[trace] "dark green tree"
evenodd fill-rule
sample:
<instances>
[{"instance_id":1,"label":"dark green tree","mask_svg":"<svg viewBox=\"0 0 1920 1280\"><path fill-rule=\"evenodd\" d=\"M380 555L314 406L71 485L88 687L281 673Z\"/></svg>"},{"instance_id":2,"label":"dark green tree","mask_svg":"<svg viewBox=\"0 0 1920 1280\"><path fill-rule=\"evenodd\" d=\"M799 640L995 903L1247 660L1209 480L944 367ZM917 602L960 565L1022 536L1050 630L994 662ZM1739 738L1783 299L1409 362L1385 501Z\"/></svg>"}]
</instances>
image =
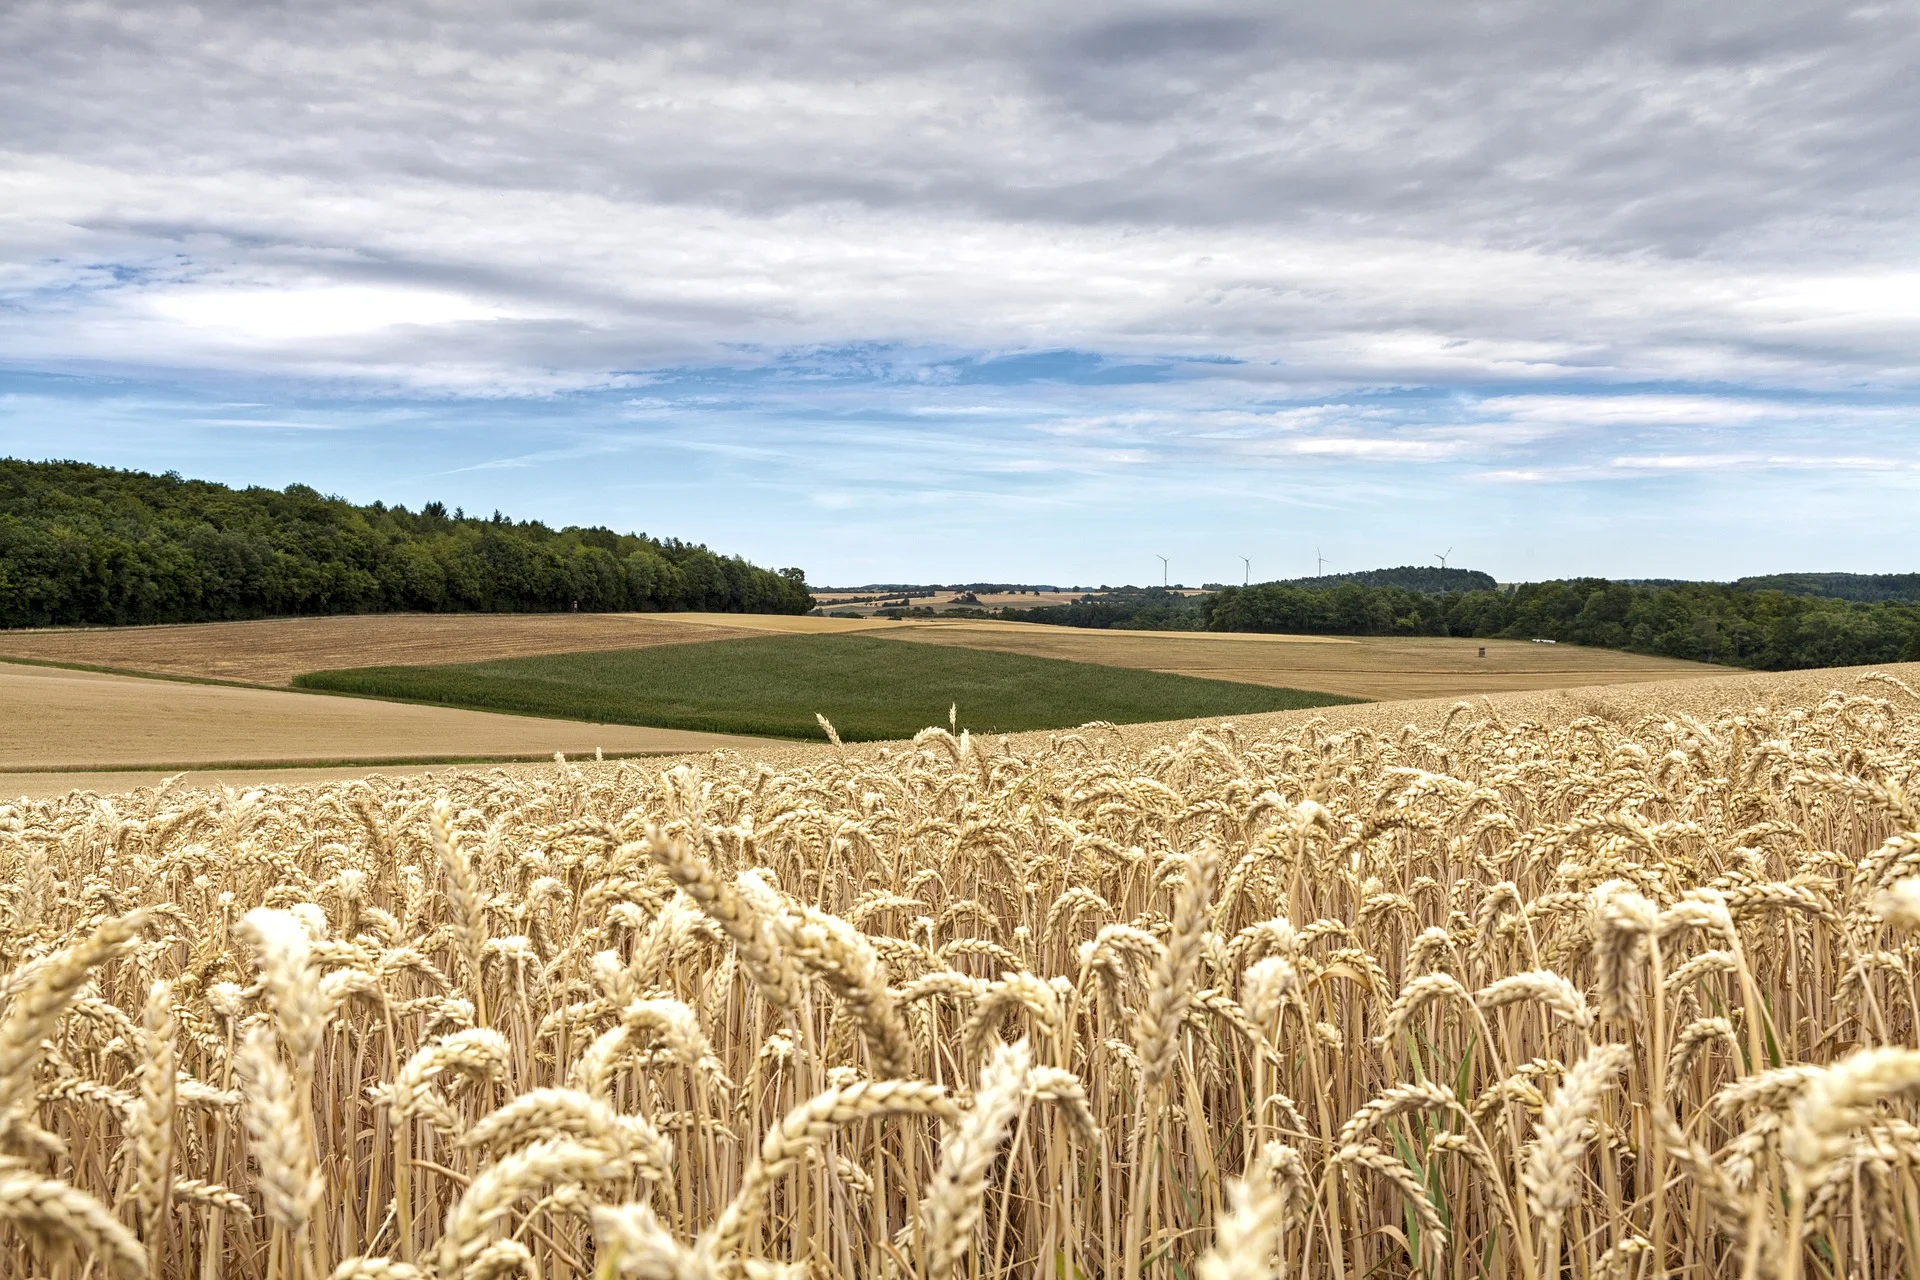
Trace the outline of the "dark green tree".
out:
<instances>
[{"instance_id":1,"label":"dark green tree","mask_svg":"<svg viewBox=\"0 0 1920 1280\"><path fill-rule=\"evenodd\" d=\"M416 513L379 503L361 507L302 486L236 490L217 484L81 464L0 459L0 626L107 625L382 611L644 611L690 609L730 612L803 613L814 604L799 569L772 572L694 544L592 528L559 528L503 516L470 517L435 500Z\"/></svg>"}]
</instances>

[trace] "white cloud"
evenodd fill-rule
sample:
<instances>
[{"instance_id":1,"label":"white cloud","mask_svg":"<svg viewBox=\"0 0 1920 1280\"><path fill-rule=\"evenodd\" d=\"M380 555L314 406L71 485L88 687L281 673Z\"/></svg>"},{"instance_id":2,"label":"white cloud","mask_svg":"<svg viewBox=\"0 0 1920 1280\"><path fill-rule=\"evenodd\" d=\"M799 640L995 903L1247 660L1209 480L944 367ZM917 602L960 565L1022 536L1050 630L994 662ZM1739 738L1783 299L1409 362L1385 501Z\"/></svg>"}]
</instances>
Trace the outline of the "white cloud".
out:
<instances>
[{"instance_id":1,"label":"white cloud","mask_svg":"<svg viewBox=\"0 0 1920 1280\"><path fill-rule=\"evenodd\" d=\"M504 318L505 312L472 298L429 290L376 286L324 285L280 288L199 286L145 294L133 302L154 316L216 339L251 345L281 346L311 339L381 334L398 326L439 326Z\"/></svg>"},{"instance_id":2,"label":"white cloud","mask_svg":"<svg viewBox=\"0 0 1920 1280\"><path fill-rule=\"evenodd\" d=\"M1263 362L1294 387L1685 379L1816 387L1909 386L1920 374L1915 274L1918 102L1902 91L1920 46L1911 11L1760 2L1732 16L1605 2L1573 12L1541 0L1461 15L1389 2L1289 10L1257 5L887 4L848 0L740 11L688 4L540 6L493 0L453 17L406 2L272 9L215 0L190 10L24 0L0 16L0 107L11 151L0 156L0 247L15 324L0 330L17 361L238 369L486 395L604 385L618 372L824 343L883 342L983 351L1072 346L1106 353L1224 355ZM151 310L156 283L185 292Z\"/></svg>"},{"instance_id":3,"label":"white cloud","mask_svg":"<svg viewBox=\"0 0 1920 1280\"><path fill-rule=\"evenodd\" d=\"M1518 421L1557 425L1614 426L1649 425L1737 425L1795 415L1795 406L1734 396L1629 394L1610 395L1576 394L1487 397L1477 402L1477 408L1488 413L1505 415Z\"/></svg>"},{"instance_id":4,"label":"white cloud","mask_svg":"<svg viewBox=\"0 0 1920 1280\"><path fill-rule=\"evenodd\" d=\"M1716 454L1649 454L1618 457L1610 461L1612 467L1625 471L1715 471L1759 468L1812 471L1857 470L1893 471L1913 469L1916 464L1910 459L1856 455L1791 455L1756 453L1720 453Z\"/></svg>"},{"instance_id":5,"label":"white cloud","mask_svg":"<svg viewBox=\"0 0 1920 1280\"><path fill-rule=\"evenodd\" d=\"M1454 456L1464 451L1465 442L1457 440L1429 440L1384 438L1321 437L1289 442L1284 451L1301 454L1371 459L1430 460Z\"/></svg>"},{"instance_id":6,"label":"white cloud","mask_svg":"<svg viewBox=\"0 0 1920 1280\"><path fill-rule=\"evenodd\" d=\"M1816 274L1777 282L1769 292L1753 299L1747 307L1756 315L1780 326L1855 324L1869 326L1896 326L1920 331L1920 270L1873 270L1839 274Z\"/></svg>"}]
</instances>

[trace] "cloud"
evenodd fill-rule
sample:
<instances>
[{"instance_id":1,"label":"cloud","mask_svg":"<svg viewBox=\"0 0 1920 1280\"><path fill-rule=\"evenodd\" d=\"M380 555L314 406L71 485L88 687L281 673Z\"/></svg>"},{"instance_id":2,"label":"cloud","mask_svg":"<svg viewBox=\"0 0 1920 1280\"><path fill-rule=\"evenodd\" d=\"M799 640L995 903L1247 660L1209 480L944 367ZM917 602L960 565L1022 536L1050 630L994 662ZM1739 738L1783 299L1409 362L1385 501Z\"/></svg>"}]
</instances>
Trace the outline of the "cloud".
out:
<instances>
[{"instance_id":1,"label":"cloud","mask_svg":"<svg viewBox=\"0 0 1920 1280\"><path fill-rule=\"evenodd\" d=\"M1369 3L1293 13L1262 5L883 5L853 0L775 7L474 4L453 21L421 4L346 4L290 9L214 2L183 10L37 0L0 19L0 109L9 123L3 224L17 360L272 370L477 393L602 385L616 372L797 345L879 341L971 351L1064 348L1114 355L1221 355L1279 363L1295 379L1454 385L1578 376L1906 386L1915 378L1916 289L1885 270L1913 245L1920 97L1910 84L1920 19L1907 7L1755 4L1733 19L1707 8L1509 3L1469 12ZM413 301L405 339L348 324L364 291ZM212 343L169 306L239 319L244 342ZM309 294L314 305L247 319L278 294Z\"/></svg>"},{"instance_id":2,"label":"cloud","mask_svg":"<svg viewBox=\"0 0 1920 1280\"><path fill-rule=\"evenodd\" d=\"M1912 470L1916 465L1912 460L1887 457L1833 455L1805 456L1751 453L1725 453L1721 454L1652 454L1620 457L1612 460L1611 466L1622 471L1646 470L1661 471L1721 471L1741 469L1768 468L1809 471L1840 470Z\"/></svg>"},{"instance_id":3,"label":"cloud","mask_svg":"<svg viewBox=\"0 0 1920 1280\"><path fill-rule=\"evenodd\" d=\"M173 325L226 342L250 344L282 344L318 338L382 334L398 326L443 326L499 318L500 313L463 296L427 290L384 287L329 285L316 287L264 288L224 288L203 286L153 292L139 300L153 316Z\"/></svg>"}]
</instances>

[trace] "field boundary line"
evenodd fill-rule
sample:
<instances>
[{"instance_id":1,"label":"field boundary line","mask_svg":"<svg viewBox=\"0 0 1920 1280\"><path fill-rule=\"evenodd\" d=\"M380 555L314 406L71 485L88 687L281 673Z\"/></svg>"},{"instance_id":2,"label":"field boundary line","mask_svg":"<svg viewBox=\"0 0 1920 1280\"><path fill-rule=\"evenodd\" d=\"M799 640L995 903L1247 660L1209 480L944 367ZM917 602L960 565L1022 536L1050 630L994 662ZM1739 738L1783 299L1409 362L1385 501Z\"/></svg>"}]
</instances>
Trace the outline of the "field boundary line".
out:
<instances>
[{"instance_id":1,"label":"field boundary line","mask_svg":"<svg viewBox=\"0 0 1920 1280\"><path fill-rule=\"evenodd\" d=\"M272 685L207 676L201 676L0 654L0 664L30 666L180 683L271 691L287 691L295 687L290 685Z\"/></svg>"},{"instance_id":2,"label":"field boundary line","mask_svg":"<svg viewBox=\"0 0 1920 1280\"><path fill-rule=\"evenodd\" d=\"M559 723L592 725L613 728L668 728L672 727L577 719L554 715L508 709L315 687L296 684L273 685L73 663L0 656L0 665L24 665L110 675L136 679L232 688L278 694L283 693L418 706L488 715L502 715ZM585 653L620 652L625 650L586 650ZM687 730L693 732L727 733L722 730ZM346 761L340 767L356 766L360 761ZM0 766L0 773L20 771ZM253 767L250 763L225 767ZM109 770L88 768L91 773ZM370 668L339 668L348 671ZM464 665L453 663L420 665ZM322 674L317 671L299 674ZM758 639L752 635L741 639Z\"/></svg>"},{"instance_id":3,"label":"field boundary line","mask_svg":"<svg viewBox=\"0 0 1920 1280\"><path fill-rule=\"evenodd\" d=\"M110 675L134 679L241 689L271 693L291 693L319 697L395 703L485 714L509 715L531 719L626 728L659 726L638 726L608 722L583 720L527 712L307 686L298 684L276 685L85 664L0 656L0 665L23 665ZM590 650L585 652L622 652L618 650ZM424 665L462 665L458 664L419 664ZM349 671L363 668L340 668ZM317 671L299 674L321 674ZM12 771L0 767L0 772Z\"/></svg>"}]
</instances>

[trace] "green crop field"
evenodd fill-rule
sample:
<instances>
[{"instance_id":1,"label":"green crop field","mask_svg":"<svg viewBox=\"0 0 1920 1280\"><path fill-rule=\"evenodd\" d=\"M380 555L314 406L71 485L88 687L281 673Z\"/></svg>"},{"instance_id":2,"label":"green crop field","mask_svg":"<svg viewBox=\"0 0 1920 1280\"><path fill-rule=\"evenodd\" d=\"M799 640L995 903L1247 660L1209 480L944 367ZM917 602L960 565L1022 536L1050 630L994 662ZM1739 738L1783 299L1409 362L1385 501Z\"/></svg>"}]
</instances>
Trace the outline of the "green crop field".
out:
<instances>
[{"instance_id":1,"label":"green crop field","mask_svg":"<svg viewBox=\"0 0 1920 1280\"><path fill-rule=\"evenodd\" d=\"M827 715L845 741L903 738L948 720L949 707L957 704L960 725L977 733L1070 727L1095 720L1125 723L1231 715L1332 705L1358 700L1325 694L990 651L908 644L854 635L778 635L651 648L510 658L463 664L355 668L303 674L294 682L303 687L569 719L803 739L821 737L815 713Z\"/></svg>"}]
</instances>

